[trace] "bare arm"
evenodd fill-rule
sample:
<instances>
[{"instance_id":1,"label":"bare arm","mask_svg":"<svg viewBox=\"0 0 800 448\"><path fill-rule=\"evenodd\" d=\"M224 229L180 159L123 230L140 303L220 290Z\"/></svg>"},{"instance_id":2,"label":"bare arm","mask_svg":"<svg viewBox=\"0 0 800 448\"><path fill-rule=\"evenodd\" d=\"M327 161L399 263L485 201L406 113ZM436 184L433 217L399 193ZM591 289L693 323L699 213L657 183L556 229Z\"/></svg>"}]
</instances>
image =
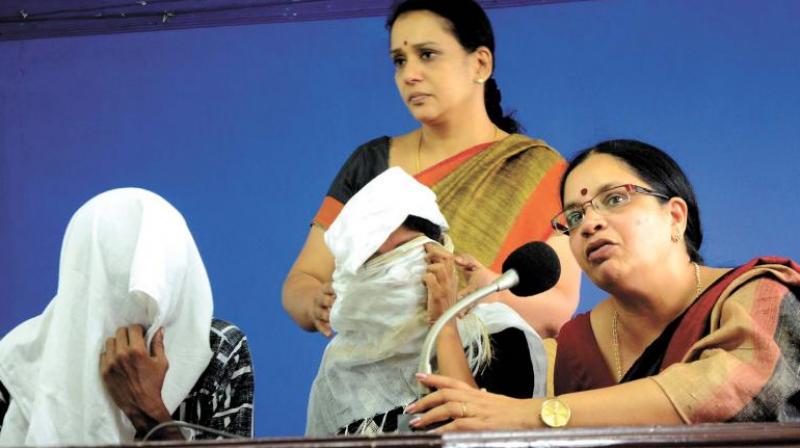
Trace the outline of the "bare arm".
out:
<instances>
[{"instance_id":1,"label":"bare arm","mask_svg":"<svg viewBox=\"0 0 800 448\"><path fill-rule=\"evenodd\" d=\"M330 284L334 266L334 259L324 241L324 230L317 225L313 225L310 230L304 246L296 259L287 276L283 286L282 302L285 310L298 324L302 328L308 331L319 331L329 338L332 334L329 321L330 308L335 298Z\"/></svg>"},{"instance_id":2,"label":"bare arm","mask_svg":"<svg viewBox=\"0 0 800 448\"><path fill-rule=\"evenodd\" d=\"M437 375L419 378L422 383L437 390L406 409L408 413L428 411L411 425L421 429L435 422L451 419L455 421L435 430L439 432L493 429L527 429L544 427L539 415L543 399L516 399L477 390L465 383ZM648 378L606 388L563 395L559 397L570 408L572 415L568 427L586 426L676 425L684 423L672 404L657 384Z\"/></svg>"},{"instance_id":3,"label":"bare arm","mask_svg":"<svg viewBox=\"0 0 800 448\"><path fill-rule=\"evenodd\" d=\"M455 274L456 265L452 254L440 247L432 244L426 244L428 270L423 278L428 294L428 318L432 325L444 312L455 304L458 284L458 280ZM440 333L436 342L436 349L439 372L443 375L460 380L475 387L477 387L471 371L468 365L457 326L456 318L450 320Z\"/></svg>"}]
</instances>

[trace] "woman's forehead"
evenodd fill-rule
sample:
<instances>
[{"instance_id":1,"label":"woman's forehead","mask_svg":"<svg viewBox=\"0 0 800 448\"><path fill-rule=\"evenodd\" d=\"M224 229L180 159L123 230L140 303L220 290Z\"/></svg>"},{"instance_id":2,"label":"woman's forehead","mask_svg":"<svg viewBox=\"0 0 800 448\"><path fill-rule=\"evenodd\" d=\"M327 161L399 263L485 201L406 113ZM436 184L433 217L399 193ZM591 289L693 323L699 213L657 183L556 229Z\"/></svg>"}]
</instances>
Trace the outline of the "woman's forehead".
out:
<instances>
[{"instance_id":1,"label":"woman's forehead","mask_svg":"<svg viewBox=\"0 0 800 448\"><path fill-rule=\"evenodd\" d=\"M570 172L565 183L564 194L564 202L587 200L610 185L613 186L627 184L641 184L641 180L625 162L613 156L606 154L591 154L580 165Z\"/></svg>"},{"instance_id":2,"label":"woman's forehead","mask_svg":"<svg viewBox=\"0 0 800 448\"><path fill-rule=\"evenodd\" d=\"M442 43L454 39L448 26L449 22L445 19L429 11L424 10L407 12L399 16L393 25L390 34L390 38L392 50L398 49L404 46L418 44L424 41L434 41Z\"/></svg>"}]
</instances>

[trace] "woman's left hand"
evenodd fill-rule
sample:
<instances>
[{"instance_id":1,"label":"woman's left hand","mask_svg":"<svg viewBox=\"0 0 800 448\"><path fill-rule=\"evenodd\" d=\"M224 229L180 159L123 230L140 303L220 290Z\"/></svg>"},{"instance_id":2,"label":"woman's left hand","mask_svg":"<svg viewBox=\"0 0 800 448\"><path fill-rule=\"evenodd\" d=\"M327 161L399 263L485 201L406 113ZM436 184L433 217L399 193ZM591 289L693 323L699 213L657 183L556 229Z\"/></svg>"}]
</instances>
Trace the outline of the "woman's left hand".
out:
<instances>
[{"instance_id":1,"label":"woman's left hand","mask_svg":"<svg viewBox=\"0 0 800 448\"><path fill-rule=\"evenodd\" d=\"M434 244L429 243L424 246L427 253L426 259L428 263L427 271L422 278L428 293L427 306L429 322L433 323L449 308L457 301L458 280L455 272L456 266L453 254L442 247Z\"/></svg>"},{"instance_id":2,"label":"woman's left hand","mask_svg":"<svg viewBox=\"0 0 800 448\"><path fill-rule=\"evenodd\" d=\"M445 376L417 374L418 381L427 386L437 390L407 407L406 413L424 413L410 422L412 427L422 429L434 423L452 420L451 422L432 431L436 433L455 431L496 430L513 430L528 429L539 426L536 412L537 404L534 400L517 399L491 393L471 387L465 383Z\"/></svg>"}]
</instances>

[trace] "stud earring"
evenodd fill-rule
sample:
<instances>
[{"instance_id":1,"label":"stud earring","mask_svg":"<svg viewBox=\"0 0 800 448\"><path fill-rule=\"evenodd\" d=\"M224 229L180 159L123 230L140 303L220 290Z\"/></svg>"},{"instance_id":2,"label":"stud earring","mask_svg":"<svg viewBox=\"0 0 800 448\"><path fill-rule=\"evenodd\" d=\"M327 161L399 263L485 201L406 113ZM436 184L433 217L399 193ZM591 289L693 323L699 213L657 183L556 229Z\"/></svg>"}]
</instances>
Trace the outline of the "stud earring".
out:
<instances>
[{"instance_id":1,"label":"stud earring","mask_svg":"<svg viewBox=\"0 0 800 448\"><path fill-rule=\"evenodd\" d=\"M476 84L484 84L486 80L482 78L478 78L480 79L475 79L473 82Z\"/></svg>"},{"instance_id":2,"label":"stud earring","mask_svg":"<svg viewBox=\"0 0 800 448\"><path fill-rule=\"evenodd\" d=\"M676 232L671 235L671 240L673 243L677 243L682 239L682 235L678 232Z\"/></svg>"}]
</instances>

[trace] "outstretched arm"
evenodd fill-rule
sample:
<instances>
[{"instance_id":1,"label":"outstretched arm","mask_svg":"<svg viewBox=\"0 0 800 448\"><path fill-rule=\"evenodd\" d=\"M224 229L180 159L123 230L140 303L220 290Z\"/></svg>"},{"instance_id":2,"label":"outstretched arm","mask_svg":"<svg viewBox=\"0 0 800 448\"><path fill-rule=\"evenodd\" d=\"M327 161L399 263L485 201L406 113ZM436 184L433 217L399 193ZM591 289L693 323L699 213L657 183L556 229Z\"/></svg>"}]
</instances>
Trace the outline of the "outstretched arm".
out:
<instances>
[{"instance_id":1,"label":"outstretched arm","mask_svg":"<svg viewBox=\"0 0 800 448\"><path fill-rule=\"evenodd\" d=\"M516 399L475 389L463 382L437 375L417 376L423 384L438 390L406 408L409 413L426 412L410 424L417 428L423 428L433 423L453 419L451 423L438 428L436 432L473 430L528 429L545 427L540 418L541 403L546 399ZM648 378L606 388L563 395L558 398L570 407L572 415L568 424L572 427L585 426L676 425L684 423L672 404L656 383Z\"/></svg>"}]
</instances>

